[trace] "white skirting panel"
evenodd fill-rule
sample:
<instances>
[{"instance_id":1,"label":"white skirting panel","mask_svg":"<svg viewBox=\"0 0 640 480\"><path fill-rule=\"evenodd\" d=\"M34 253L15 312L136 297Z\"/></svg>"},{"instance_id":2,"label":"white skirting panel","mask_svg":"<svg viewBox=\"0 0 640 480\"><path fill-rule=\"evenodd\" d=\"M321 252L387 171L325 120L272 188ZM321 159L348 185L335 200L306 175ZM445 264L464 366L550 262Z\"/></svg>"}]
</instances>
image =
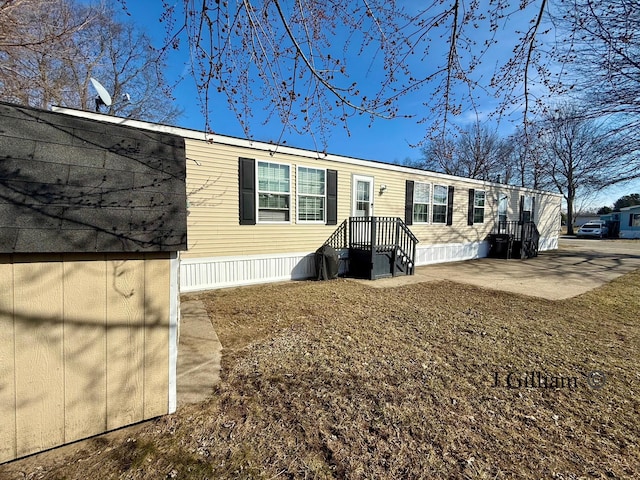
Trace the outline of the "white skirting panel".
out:
<instances>
[{"instance_id":1,"label":"white skirting panel","mask_svg":"<svg viewBox=\"0 0 640 480\"><path fill-rule=\"evenodd\" d=\"M181 292L185 292L282 281L304 279L315 276L315 257L313 253L292 253L290 254L256 255L232 257L216 257L185 259L181 259L180 278L180 286Z\"/></svg>"},{"instance_id":2,"label":"white skirting panel","mask_svg":"<svg viewBox=\"0 0 640 480\"><path fill-rule=\"evenodd\" d=\"M258 255L231 257L216 257L181 259L180 270L180 291L184 293L204 290L281 281L313 278L316 274L314 253L303 252L301 253ZM436 263L458 261L486 257L489 252L489 242L460 243L427 245L418 245L416 251L416 266ZM558 249L558 237L542 237L539 244L539 251ZM341 261L347 258L348 250L339 251ZM340 261L340 274L345 269L346 262Z\"/></svg>"},{"instance_id":3,"label":"white skirting panel","mask_svg":"<svg viewBox=\"0 0 640 480\"><path fill-rule=\"evenodd\" d=\"M281 281L313 278L316 274L314 253L301 252L303 253L258 255L231 257L217 257L181 259L180 272L180 291L184 293L205 290ZM464 244L417 245L416 265L465 260L486 257L489 250L488 242L472 242ZM346 258L347 251L339 251L341 260ZM340 261L340 273L345 269L346 262Z\"/></svg>"},{"instance_id":4,"label":"white skirting panel","mask_svg":"<svg viewBox=\"0 0 640 480\"><path fill-rule=\"evenodd\" d=\"M416 249L416 265L418 266L446 262L458 261L486 257L489 251L489 242L471 242L469 243L459 243L426 245L418 245Z\"/></svg>"},{"instance_id":5,"label":"white skirting panel","mask_svg":"<svg viewBox=\"0 0 640 480\"><path fill-rule=\"evenodd\" d=\"M558 248L558 238L559 237L556 236L552 237L541 237L539 240L539 251L552 250L554 250Z\"/></svg>"},{"instance_id":6,"label":"white skirting panel","mask_svg":"<svg viewBox=\"0 0 640 480\"><path fill-rule=\"evenodd\" d=\"M620 230L619 234L619 238L630 239L639 239L640 237L640 230Z\"/></svg>"}]
</instances>

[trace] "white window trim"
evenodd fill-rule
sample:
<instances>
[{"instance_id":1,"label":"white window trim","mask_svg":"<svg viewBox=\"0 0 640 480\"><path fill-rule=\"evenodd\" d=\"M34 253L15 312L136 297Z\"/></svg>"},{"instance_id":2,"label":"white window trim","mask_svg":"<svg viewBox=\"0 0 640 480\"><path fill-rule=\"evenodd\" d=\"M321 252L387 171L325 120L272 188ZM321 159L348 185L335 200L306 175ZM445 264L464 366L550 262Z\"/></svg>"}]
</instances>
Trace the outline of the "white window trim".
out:
<instances>
[{"instance_id":1,"label":"white window trim","mask_svg":"<svg viewBox=\"0 0 640 480\"><path fill-rule=\"evenodd\" d=\"M292 224L292 202L291 197L293 194L291 176L292 169L290 164L268 160L262 160L256 159L255 166L255 200L256 224L274 224L279 225L288 224ZM283 192L272 192L260 190L259 181L259 163L266 163L287 166L289 169L289 221L261 221L259 211L260 213L259 201L260 193L272 193L278 195L283 195Z\"/></svg>"},{"instance_id":2,"label":"white window trim","mask_svg":"<svg viewBox=\"0 0 640 480\"><path fill-rule=\"evenodd\" d=\"M448 198L449 186L441 184L433 184L433 186L431 194L432 208L430 220L433 225L447 225L448 205ZM440 203L436 204L434 200L435 190L436 186L443 187L445 188L447 193L445 199L444 204ZM440 206L444 205L445 209L444 222L437 222L433 221L434 209L435 205Z\"/></svg>"},{"instance_id":3,"label":"white window trim","mask_svg":"<svg viewBox=\"0 0 640 480\"><path fill-rule=\"evenodd\" d=\"M327 169L303 165L296 165L296 223L308 225L311 224L318 224L322 225L326 224L327 218ZM301 194L299 188L299 168L305 168L315 170L319 170L324 172L324 195ZM300 208L299 207L299 200L301 195L303 196L316 197L322 197L324 209L323 207L324 218L321 220L301 220L299 217Z\"/></svg>"},{"instance_id":4,"label":"white window trim","mask_svg":"<svg viewBox=\"0 0 640 480\"><path fill-rule=\"evenodd\" d=\"M474 197L473 214L473 218L474 224L476 223L483 224L485 223L486 213L486 208L487 192L484 190L474 190ZM483 192L484 205L480 207L476 205L476 197L479 192ZM483 211L483 217L482 221L480 221L476 222L475 217L475 213L476 209L480 209L481 207Z\"/></svg>"},{"instance_id":5,"label":"white window trim","mask_svg":"<svg viewBox=\"0 0 640 480\"><path fill-rule=\"evenodd\" d=\"M412 207L412 218L413 224L420 225L427 225L432 224L432 210L433 188L433 184L429 182L414 181L414 195ZM427 221L425 222L416 221L414 216L416 202L415 201L415 184L424 184L429 186L429 198L426 204L428 208Z\"/></svg>"}]
</instances>

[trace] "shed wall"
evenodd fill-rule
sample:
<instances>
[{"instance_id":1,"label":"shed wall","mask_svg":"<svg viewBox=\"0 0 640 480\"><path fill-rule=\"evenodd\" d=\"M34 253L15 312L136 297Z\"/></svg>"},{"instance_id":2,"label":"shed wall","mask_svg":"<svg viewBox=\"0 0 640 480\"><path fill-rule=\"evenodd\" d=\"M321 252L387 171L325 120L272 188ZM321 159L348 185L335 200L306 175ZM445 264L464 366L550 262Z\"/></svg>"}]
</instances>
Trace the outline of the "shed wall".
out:
<instances>
[{"instance_id":1,"label":"shed wall","mask_svg":"<svg viewBox=\"0 0 640 480\"><path fill-rule=\"evenodd\" d=\"M0 255L0 419L0 462L6 461L163 414L169 413L170 386L169 381L171 266L170 253L124 254L24 254Z\"/></svg>"}]
</instances>

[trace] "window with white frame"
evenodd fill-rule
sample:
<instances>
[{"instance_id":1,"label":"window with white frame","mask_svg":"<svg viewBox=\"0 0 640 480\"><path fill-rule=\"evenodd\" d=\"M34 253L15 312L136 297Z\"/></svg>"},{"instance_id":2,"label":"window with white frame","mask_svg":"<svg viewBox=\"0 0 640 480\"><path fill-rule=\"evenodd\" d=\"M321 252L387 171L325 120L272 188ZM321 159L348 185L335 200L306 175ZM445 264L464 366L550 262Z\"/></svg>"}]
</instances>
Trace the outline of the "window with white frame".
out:
<instances>
[{"instance_id":1,"label":"window with white frame","mask_svg":"<svg viewBox=\"0 0 640 480\"><path fill-rule=\"evenodd\" d=\"M288 222L290 219L290 165L258 161L257 166L258 208L258 222Z\"/></svg>"},{"instance_id":2,"label":"window with white frame","mask_svg":"<svg viewBox=\"0 0 640 480\"><path fill-rule=\"evenodd\" d=\"M297 220L303 222L325 222L326 191L326 171L323 169L319 169L304 167L298 167L297 172L297 197L298 201L297 210Z\"/></svg>"},{"instance_id":3,"label":"window with white frame","mask_svg":"<svg viewBox=\"0 0 640 480\"><path fill-rule=\"evenodd\" d=\"M630 213L631 217L631 226L634 227L640 227L640 214L632 213Z\"/></svg>"},{"instance_id":4,"label":"window with white frame","mask_svg":"<svg viewBox=\"0 0 640 480\"><path fill-rule=\"evenodd\" d=\"M527 222L534 221L533 216L533 209L534 201L532 196L524 196L523 206L522 210L522 221Z\"/></svg>"},{"instance_id":5,"label":"window with white frame","mask_svg":"<svg viewBox=\"0 0 640 480\"><path fill-rule=\"evenodd\" d=\"M501 194L499 198L498 207L498 219L499 225L506 226L508 215L508 196L505 194Z\"/></svg>"},{"instance_id":6,"label":"window with white frame","mask_svg":"<svg viewBox=\"0 0 640 480\"><path fill-rule=\"evenodd\" d=\"M448 190L447 186L438 185L434 185L433 190L433 204L432 206L433 210L432 223L446 223L447 219L447 210Z\"/></svg>"},{"instance_id":7,"label":"window with white frame","mask_svg":"<svg viewBox=\"0 0 640 480\"><path fill-rule=\"evenodd\" d=\"M430 184L417 182L414 184L413 201L413 223L429 223Z\"/></svg>"},{"instance_id":8,"label":"window with white frame","mask_svg":"<svg viewBox=\"0 0 640 480\"><path fill-rule=\"evenodd\" d=\"M484 223L485 201L485 192L480 190L476 190L474 194L473 217L473 223Z\"/></svg>"}]
</instances>

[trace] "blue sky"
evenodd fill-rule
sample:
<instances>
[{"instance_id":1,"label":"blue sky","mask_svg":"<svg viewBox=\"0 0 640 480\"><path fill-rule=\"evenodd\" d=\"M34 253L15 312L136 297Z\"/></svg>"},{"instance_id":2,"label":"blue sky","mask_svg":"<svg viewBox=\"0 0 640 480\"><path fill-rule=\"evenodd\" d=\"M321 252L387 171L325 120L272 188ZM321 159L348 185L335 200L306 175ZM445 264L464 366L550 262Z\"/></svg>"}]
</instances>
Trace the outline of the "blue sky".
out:
<instances>
[{"instance_id":1,"label":"blue sky","mask_svg":"<svg viewBox=\"0 0 640 480\"><path fill-rule=\"evenodd\" d=\"M340 122L333 128L327 142L327 151L336 154L395 163L407 159L420 159L420 148L411 147L424 139L427 126L417 122L418 115L424 114L428 108L421 105L426 99L424 91L404 97L400 102L400 113L408 111L417 112L416 118L375 119L373 123L368 115L350 117L347 130ZM183 40L180 52L172 52L168 66L167 77L172 81L179 77L185 76L174 91L177 104L184 109L184 115L178 120L179 126L201 130L205 128L205 120L201 112L194 80L188 75L189 53ZM165 36L164 25L158 21L162 13L162 2L158 0L129 0L126 4L132 20L158 43L162 42ZM246 136L240 124L229 108L225 97L218 94L209 118L211 128L215 133L240 137ZM251 126L251 134L254 139L265 141L277 141L283 128L276 119L264 125L261 108L256 108ZM320 139L288 132L285 137L288 145L311 149L324 149ZM372 63L370 58L349 58L351 69L367 70ZM360 82L365 90L368 81L374 90L382 73L373 71ZM417 69L434 68L434 60L427 58L415 65ZM480 116L494 108L495 100L485 99ZM470 123L474 117L469 111L455 120L461 124ZM336 39L337 46L343 39ZM87 3L93 3L89 0L83 0ZM507 127L507 133L513 128Z\"/></svg>"},{"instance_id":2,"label":"blue sky","mask_svg":"<svg viewBox=\"0 0 640 480\"><path fill-rule=\"evenodd\" d=\"M388 162L402 161L407 158L416 159L420 157L419 149L410 147L425 136L425 127L416 123L414 119L398 118L391 120L376 119L373 123L367 115L352 117L348 123L348 132L340 122L332 130L327 145L327 152L342 155ZM168 76L172 80L180 76L185 77L178 85L174 92L178 105L184 109L184 115L178 120L179 126L201 130L205 129L205 120L198 102L198 93L193 79L188 75L189 56L183 39L180 52L173 52L170 58ZM160 0L141 0L134 2L128 2L127 6L135 22L160 43L164 38L164 28L157 20L162 12ZM238 120L228 107L226 96L214 94L213 97L216 101L210 111L210 127L215 133L245 138L245 133ZM276 118L265 124L262 108L256 108L250 127L252 138L263 141L278 141L283 128ZM287 133L285 137L287 145L315 150L324 148L319 138L314 139L307 135ZM354 59L353 64L370 62L366 59ZM407 98L402 101L408 103L415 102L417 98Z\"/></svg>"},{"instance_id":3,"label":"blue sky","mask_svg":"<svg viewBox=\"0 0 640 480\"><path fill-rule=\"evenodd\" d=\"M420 149L411 147L424 138L427 126L419 123L416 119L398 118L392 120L376 119L373 123L368 116L355 116L348 121L349 132L339 123L331 131L326 148L329 153L388 162L398 162L407 159L420 159ZM194 80L189 75L189 53L183 40L180 50L170 55L166 74L169 81L173 82L182 77L174 91L176 102L184 111L184 115L176 122L178 126L203 131L206 123L202 113ZM133 21L159 45L164 41L165 27L159 20L163 10L161 0L128 0L126 4ZM246 137L242 127L228 107L226 98L218 95L210 112L210 127L215 133L239 137ZM277 119L263 125L260 109L256 109L251 126L251 137L263 141L277 141L283 129ZM630 185L613 188L597 196L592 203L597 206L611 204L621 195L640 190L640 181ZM287 145L310 149L323 149L318 140L306 135L286 134ZM425 100L425 91L409 95L401 100L400 108L415 112ZM496 107L497 100L484 96L479 102L479 112L482 120ZM485 63L479 71L485 70L483 81L490 77L497 58L485 58ZM455 120L459 125L470 124L475 115L468 111L463 113ZM507 135L515 128L509 121L501 123L500 132ZM511 55L511 47L506 39L502 39L503 44L496 51ZM425 57L415 68L429 68L434 60ZM510 119L518 121L520 106L515 105ZM371 62L365 58L349 59L366 66ZM370 82L375 85L375 72ZM183 0L172 0L180 5ZM80 0L86 3L95 3L89 0ZM509 22L518 22L513 17ZM508 38L512 42L518 39Z\"/></svg>"}]
</instances>

